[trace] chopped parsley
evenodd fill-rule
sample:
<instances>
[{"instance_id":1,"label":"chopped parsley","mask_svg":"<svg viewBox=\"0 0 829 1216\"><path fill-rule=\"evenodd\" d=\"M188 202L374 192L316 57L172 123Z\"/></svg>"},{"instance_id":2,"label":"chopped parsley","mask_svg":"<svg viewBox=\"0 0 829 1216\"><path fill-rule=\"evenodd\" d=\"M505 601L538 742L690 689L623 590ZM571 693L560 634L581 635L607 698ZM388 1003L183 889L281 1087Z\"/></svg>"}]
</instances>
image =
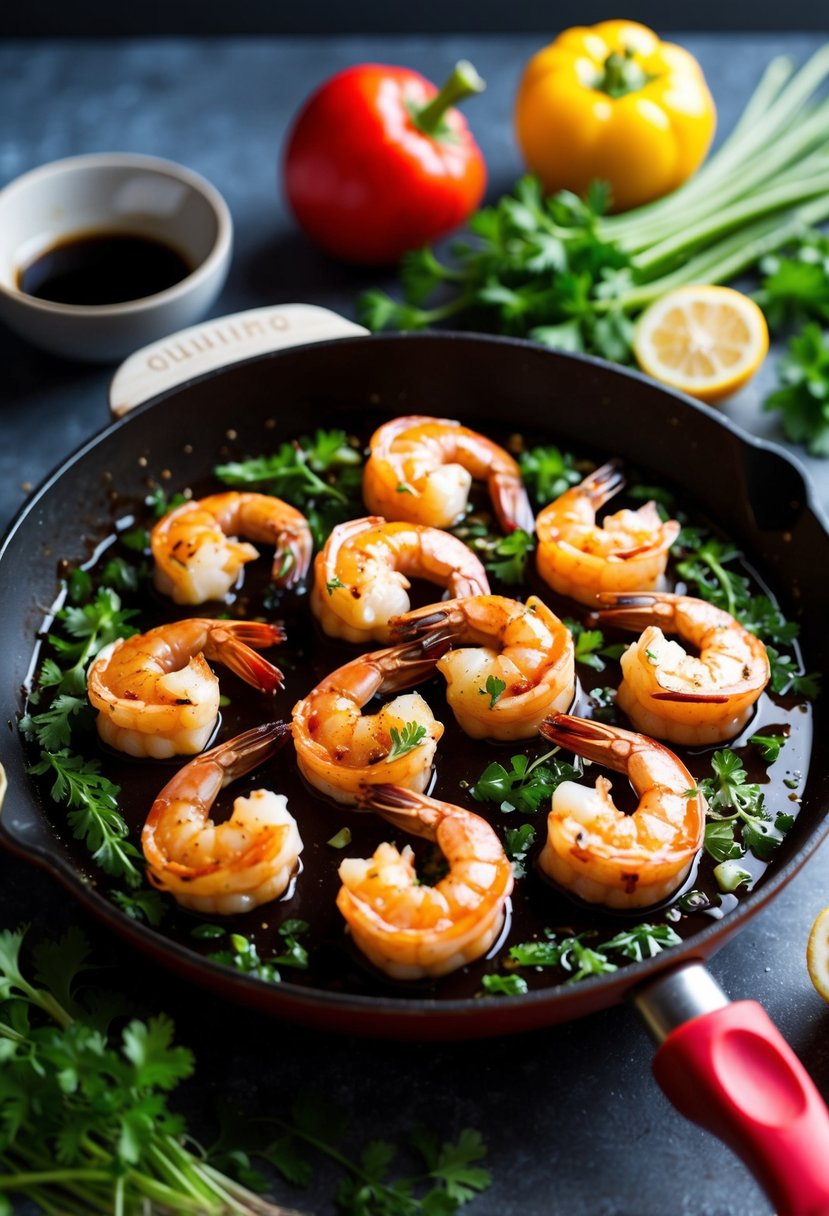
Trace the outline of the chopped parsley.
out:
<instances>
[{"instance_id":1,"label":"chopped parsley","mask_svg":"<svg viewBox=\"0 0 829 1216\"><path fill-rule=\"evenodd\" d=\"M470 789L471 796L478 802L491 802L499 804L502 811L519 811L526 814L534 814L542 803L549 802L556 787L564 781L579 777L579 770L564 761L549 760L559 749L555 748L530 762L528 756L521 754L512 756L508 770L499 762L494 762L489 765Z\"/></svg>"},{"instance_id":2,"label":"chopped parsley","mask_svg":"<svg viewBox=\"0 0 829 1216\"><path fill-rule=\"evenodd\" d=\"M567 617L563 622L573 635L575 660L601 673L606 667L605 659L617 660L627 647L622 643L605 645L604 633L598 629L589 629L576 619Z\"/></svg>"},{"instance_id":3,"label":"chopped parsley","mask_svg":"<svg viewBox=\"0 0 829 1216\"><path fill-rule=\"evenodd\" d=\"M276 451L271 454L215 466L214 473L225 484L237 487L253 487L283 499L306 515L317 545L321 546L334 525L361 514L362 457L345 432L338 429L327 430L317 429L313 435L281 443Z\"/></svg>"},{"instance_id":4,"label":"chopped parsley","mask_svg":"<svg viewBox=\"0 0 829 1216\"><path fill-rule=\"evenodd\" d=\"M481 695L485 695L489 697L489 709L492 710L506 689L506 682L495 676L489 674L484 688L478 690Z\"/></svg>"},{"instance_id":5,"label":"chopped parsley","mask_svg":"<svg viewBox=\"0 0 829 1216\"><path fill-rule=\"evenodd\" d=\"M698 788L706 800L710 822L706 824L704 848L718 863L739 858L749 851L762 860L769 860L794 821L791 815L779 812L773 819L766 806L763 792L758 784L747 782L747 774L738 755L729 748L715 752L711 762L712 776L698 781Z\"/></svg>"},{"instance_id":6,"label":"chopped parsley","mask_svg":"<svg viewBox=\"0 0 829 1216\"><path fill-rule=\"evenodd\" d=\"M389 733L391 738L392 746L386 758L386 762L390 762L406 754L421 745L427 734L426 727L413 721L405 723L401 731L395 727L391 728Z\"/></svg>"}]
</instances>

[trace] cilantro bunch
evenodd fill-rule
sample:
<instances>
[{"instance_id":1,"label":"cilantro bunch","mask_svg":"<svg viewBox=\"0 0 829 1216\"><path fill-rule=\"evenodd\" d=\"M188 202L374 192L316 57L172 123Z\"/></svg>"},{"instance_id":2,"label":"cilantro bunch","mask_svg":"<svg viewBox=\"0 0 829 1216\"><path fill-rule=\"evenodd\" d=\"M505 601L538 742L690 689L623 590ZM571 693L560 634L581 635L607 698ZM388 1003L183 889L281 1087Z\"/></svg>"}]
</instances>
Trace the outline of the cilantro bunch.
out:
<instances>
[{"instance_id":1,"label":"cilantro bunch","mask_svg":"<svg viewBox=\"0 0 829 1216\"><path fill-rule=\"evenodd\" d=\"M632 326L620 301L631 282L630 258L620 245L602 236L598 222L607 205L607 189L597 183L585 202L569 192L544 199L538 180L528 176L518 182L513 192L471 216L467 237L452 246L453 261L443 263L429 247L403 256L400 271L403 299L400 303L377 289L363 294L358 304L358 318L372 330L422 328L469 313L479 327L534 339L562 349L595 352L624 363L630 359ZM439 298L428 308L424 303L436 294Z\"/></svg>"},{"instance_id":2,"label":"cilantro bunch","mask_svg":"<svg viewBox=\"0 0 829 1216\"><path fill-rule=\"evenodd\" d=\"M173 1025L163 1013L144 1021L132 1018L117 1031L115 1019L127 1012L111 997L96 991L82 999L77 993L77 978L87 967L87 944L79 932L71 929L59 942L42 944L34 950L34 977L30 980L20 960L24 932L0 932L0 1104L5 1115L0 1126L0 1213L11 1214L10 1195L25 1195L46 1211L89 1216L93 1213L122 1216L169 1212L207 1216L286 1212L252 1195L186 1146L184 1121L169 1108L167 1095L193 1071L194 1061L188 1049L173 1045Z\"/></svg>"},{"instance_id":3,"label":"cilantro bunch","mask_svg":"<svg viewBox=\"0 0 829 1216\"><path fill-rule=\"evenodd\" d=\"M434 1130L413 1132L410 1143L422 1163L418 1172L394 1178L389 1174L398 1149L388 1141L370 1141L353 1160L340 1145L348 1122L344 1113L312 1098L298 1098L288 1120L277 1117L252 1125L227 1118L220 1139L207 1151L195 1146L183 1119L169 1105L169 1096L195 1069L192 1052L174 1043L174 1025L165 1014L138 1019L113 995L79 983L90 967L88 944L79 930L71 929L59 940L35 945L28 965L23 962L25 930L0 934L0 1216L12 1216L11 1198L25 1196L42 1210L64 1216L161 1216L300 1216L261 1197L270 1182L257 1163L274 1167L290 1184L307 1187L314 1169L307 1148L332 1160L345 1172L336 1199L345 1216L448 1216L491 1184L489 1172L479 1164L487 1152L478 1131L466 1128L456 1142L441 1142ZM285 934L295 966L298 958L294 935Z\"/></svg>"},{"instance_id":4,"label":"cilantro bunch","mask_svg":"<svg viewBox=\"0 0 829 1216\"><path fill-rule=\"evenodd\" d=\"M766 411L777 412L785 435L791 442L804 445L813 456L829 457L829 336L826 328L829 324L829 235L816 231L807 231L780 253L766 257L760 265L764 276L755 297L765 314L770 328L777 333L789 332L788 348L777 364L778 387L767 396L763 407Z\"/></svg>"}]
</instances>

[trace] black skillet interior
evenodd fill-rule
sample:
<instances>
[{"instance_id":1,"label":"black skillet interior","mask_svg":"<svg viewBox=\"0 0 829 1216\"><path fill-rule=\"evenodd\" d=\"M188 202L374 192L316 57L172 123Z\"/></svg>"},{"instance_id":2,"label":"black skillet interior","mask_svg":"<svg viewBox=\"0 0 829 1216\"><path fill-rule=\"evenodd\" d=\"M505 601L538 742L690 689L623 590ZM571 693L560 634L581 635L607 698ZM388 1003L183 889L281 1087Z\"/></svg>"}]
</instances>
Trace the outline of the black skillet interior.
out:
<instances>
[{"instance_id":1,"label":"black skillet interior","mask_svg":"<svg viewBox=\"0 0 829 1216\"><path fill-rule=\"evenodd\" d=\"M122 935L198 982L281 1015L375 1033L437 1035L505 1033L562 1020L619 1000L632 983L666 965L663 955L575 987L552 989L505 1001L388 999L296 990L289 982L273 987L216 966L126 917L97 891L54 834L29 777L14 726L31 657L33 638L56 591L58 560L84 561L113 512L113 498L141 498L154 482L172 490L204 480L216 460L267 451L277 440L321 424L367 429L387 417L420 412L459 419L482 431L532 430L553 442L602 459L614 454L673 488L742 545L789 615L800 619L808 668L829 674L825 621L829 618L829 540L796 466L775 448L745 438L712 411L663 390L645 378L596 361L553 352L524 342L471 336L422 334L341 340L261 357L194 380L141 407L88 443L36 493L11 530L0 558L0 592L6 640L2 660L3 719L9 724L3 755L10 787L0 822L0 837L15 851L49 868L72 892ZM711 953L792 875L826 833L824 815L829 789L829 752L816 745L802 809L768 876L729 916L701 931L681 948L683 958ZM823 715L818 701L814 736L820 740Z\"/></svg>"}]
</instances>

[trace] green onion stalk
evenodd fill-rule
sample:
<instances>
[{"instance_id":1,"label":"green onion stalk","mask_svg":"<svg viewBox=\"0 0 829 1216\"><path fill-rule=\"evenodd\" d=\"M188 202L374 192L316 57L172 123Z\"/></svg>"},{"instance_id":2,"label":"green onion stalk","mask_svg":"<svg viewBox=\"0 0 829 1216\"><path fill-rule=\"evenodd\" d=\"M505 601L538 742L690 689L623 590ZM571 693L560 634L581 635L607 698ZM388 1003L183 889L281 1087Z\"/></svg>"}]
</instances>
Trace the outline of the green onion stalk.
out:
<instances>
[{"instance_id":1,"label":"green onion stalk","mask_svg":"<svg viewBox=\"0 0 829 1216\"><path fill-rule=\"evenodd\" d=\"M471 218L469 232L452 246L446 263L429 248L405 256L400 269L404 298L400 303L381 291L366 292L357 311L369 328L422 329L473 310L477 318L496 315L496 329L618 358L629 356L629 345L607 326L614 317L624 326L636 313L670 290L691 283L722 283L734 278L829 218L829 98L820 95L829 75L829 47L827 43L798 69L786 56L772 59L732 131L692 178L668 196L624 213L603 215L600 187L584 201L566 192L544 199L537 181L525 177L511 194ZM437 291L440 297L429 307L425 303Z\"/></svg>"}]
</instances>

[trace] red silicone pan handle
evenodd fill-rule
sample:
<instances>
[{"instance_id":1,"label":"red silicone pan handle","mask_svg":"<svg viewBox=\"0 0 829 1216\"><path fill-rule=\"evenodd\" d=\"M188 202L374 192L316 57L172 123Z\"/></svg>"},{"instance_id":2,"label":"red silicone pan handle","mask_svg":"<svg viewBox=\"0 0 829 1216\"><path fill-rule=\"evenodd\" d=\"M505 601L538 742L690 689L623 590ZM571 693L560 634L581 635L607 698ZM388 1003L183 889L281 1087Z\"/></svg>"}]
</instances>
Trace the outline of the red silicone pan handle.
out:
<instances>
[{"instance_id":1,"label":"red silicone pan handle","mask_svg":"<svg viewBox=\"0 0 829 1216\"><path fill-rule=\"evenodd\" d=\"M780 1216L829 1216L829 1111L802 1064L760 1005L753 1001L738 1001L691 1019L670 1032L656 1053L653 1070L664 1093L683 1115L714 1133L745 1161L767 1193Z\"/></svg>"}]
</instances>

